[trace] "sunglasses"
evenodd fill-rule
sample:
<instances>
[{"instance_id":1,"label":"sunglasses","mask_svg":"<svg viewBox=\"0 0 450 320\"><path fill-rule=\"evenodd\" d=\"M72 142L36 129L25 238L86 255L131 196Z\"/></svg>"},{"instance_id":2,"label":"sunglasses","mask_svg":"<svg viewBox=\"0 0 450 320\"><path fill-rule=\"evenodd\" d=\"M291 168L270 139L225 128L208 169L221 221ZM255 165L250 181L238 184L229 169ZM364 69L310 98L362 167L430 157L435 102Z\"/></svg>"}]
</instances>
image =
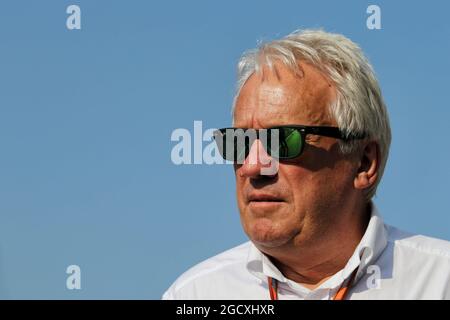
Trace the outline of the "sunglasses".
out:
<instances>
[{"instance_id":1,"label":"sunglasses","mask_svg":"<svg viewBox=\"0 0 450 320\"><path fill-rule=\"evenodd\" d=\"M347 141L365 138L364 134L345 135L338 127L322 126L286 125L263 129L241 128L223 128L214 131L213 135L221 155L226 160L241 164L244 162L248 155L251 147L256 139L260 140L267 153L272 157L279 159L292 159L300 156L304 150L306 135L311 134L335 138Z\"/></svg>"}]
</instances>

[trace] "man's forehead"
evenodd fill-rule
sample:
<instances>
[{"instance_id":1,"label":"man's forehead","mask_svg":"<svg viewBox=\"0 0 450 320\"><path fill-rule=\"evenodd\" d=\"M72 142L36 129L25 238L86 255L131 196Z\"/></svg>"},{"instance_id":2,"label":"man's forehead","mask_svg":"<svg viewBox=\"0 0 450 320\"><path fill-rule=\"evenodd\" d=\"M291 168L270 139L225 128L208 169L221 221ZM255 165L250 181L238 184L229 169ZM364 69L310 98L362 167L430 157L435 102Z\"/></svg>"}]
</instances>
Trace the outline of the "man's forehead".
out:
<instances>
[{"instance_id":1,"label":"man's forehead","mask_svg":"<svg viewBox=\"0 0 450 320\"><path fill-rule=\"evenodd\" d=\"M254 73L243 86L236 102L235 119L235 126L256 126L267 127L273 125L303 122L305 124L330 124L328 109L329 104L335 97L335 89L331 82L324 74L314 67L308 64L300 62L299 66L301 71L300 75L296 74L281 63L275 64L272 70L265 66L260 73Z\"/></svg>"}]
</instances>

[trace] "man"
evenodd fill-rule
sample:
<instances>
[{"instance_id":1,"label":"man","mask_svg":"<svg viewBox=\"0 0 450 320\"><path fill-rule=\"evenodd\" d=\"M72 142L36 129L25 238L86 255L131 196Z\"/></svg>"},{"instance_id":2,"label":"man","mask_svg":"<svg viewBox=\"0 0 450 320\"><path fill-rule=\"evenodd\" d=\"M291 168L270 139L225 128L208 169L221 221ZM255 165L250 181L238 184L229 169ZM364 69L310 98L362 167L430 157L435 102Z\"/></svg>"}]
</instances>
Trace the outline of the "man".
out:
<instances>
[{"instance_id":1,"label":"man","mask_svg":"<svg viewBox=\"0 0 450 320\"><path fill-rule=\"evenodd\" d=\"M369 63L357 45L341 35L311 30L295 32L279 40L273 41L243 55L238 67L238 87L233 110L233 127L247 130L224 129L217 131L216 140L224 157L234 161L238 204L242 225L250 241L202 262L185 273L165 292L163 299L450 299L450 247L449 242L406 233L384 224L379 212L371 200L381 179L388 155L391 137L388 117L377 80ZM225 152L223 144L248 131L256 132L256 137L247 141L247 145L235 144L236 152ZM261 132L277 137L278 147L273 146L259 136ZM277 170L263 172L275 162ZM238 162L238 153L243 160Z\"/></svg>"}]
</instances>

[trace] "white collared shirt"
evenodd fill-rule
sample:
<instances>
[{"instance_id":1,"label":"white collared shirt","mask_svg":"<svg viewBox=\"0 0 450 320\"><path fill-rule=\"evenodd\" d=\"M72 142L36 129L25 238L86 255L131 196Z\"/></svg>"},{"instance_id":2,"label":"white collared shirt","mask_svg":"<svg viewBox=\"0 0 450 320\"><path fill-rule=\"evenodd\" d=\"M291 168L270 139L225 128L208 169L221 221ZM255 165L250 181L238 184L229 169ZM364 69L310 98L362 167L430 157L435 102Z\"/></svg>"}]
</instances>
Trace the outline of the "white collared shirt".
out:
<instances>
[{"instance_id":1,"label":"white collared shirt","mask_svg":"<svg viewBox=\"0 0 450 320\"><path fill-rule=\"evenodd\" d=\"M366 232L345 267L312 291L285 277L271 261L249 241L206 260L193 267L179 277L163 295L163 299L192 299L213 300L226 299L259 300L270 299L267 280L270 276L278 281L278 298L282 300L305 299L327 300L332 298L340 288L344 281L348 280L354 270L358 269L356 276L346 298L351 299L450 299L450 242L423 236L410 234L385 224L380 216L376 207L372 204L372 213Z\"/></svg>"}]
</instances>

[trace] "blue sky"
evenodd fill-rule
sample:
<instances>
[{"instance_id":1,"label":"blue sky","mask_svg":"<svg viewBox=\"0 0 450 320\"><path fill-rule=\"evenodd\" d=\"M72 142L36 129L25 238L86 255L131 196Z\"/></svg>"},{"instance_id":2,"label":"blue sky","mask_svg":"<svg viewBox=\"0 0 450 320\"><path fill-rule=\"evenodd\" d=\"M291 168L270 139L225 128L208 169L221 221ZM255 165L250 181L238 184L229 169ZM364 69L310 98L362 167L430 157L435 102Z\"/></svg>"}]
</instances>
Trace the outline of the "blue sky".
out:
<instances>
[{"instance_id":1,"label":"blue sky","mask_svg":"<svg viewBox=\"0 0 450 320\"><path fill-rule=\"evenodd\" d=\"M245 241L235 200L234 178L231 166L174 165L170 158L172 148L171 133L176 128L193 129L194 120L202 120L204 128L230 126L230 108L233 96L236 62L243 51L256 46L257 42L277 38L300 28L321 28L346 35L362 47L376 70L390 114L393 140L386 172L375 201L388 223L409 231L450 240L449 170L450 156L448 137L450 52L450 5L444 1L373 1L122 1L11 1L0 3L0 298L65 299L157 299L179 274L199 261ZM73 264L80 265L82 290L66 289L66 267ZM382 30L368 30L366 9L372 3L381 7ZM66 9L71 3L81 7L81 30L68 30Z\"/></svg>"}]
</instances>

